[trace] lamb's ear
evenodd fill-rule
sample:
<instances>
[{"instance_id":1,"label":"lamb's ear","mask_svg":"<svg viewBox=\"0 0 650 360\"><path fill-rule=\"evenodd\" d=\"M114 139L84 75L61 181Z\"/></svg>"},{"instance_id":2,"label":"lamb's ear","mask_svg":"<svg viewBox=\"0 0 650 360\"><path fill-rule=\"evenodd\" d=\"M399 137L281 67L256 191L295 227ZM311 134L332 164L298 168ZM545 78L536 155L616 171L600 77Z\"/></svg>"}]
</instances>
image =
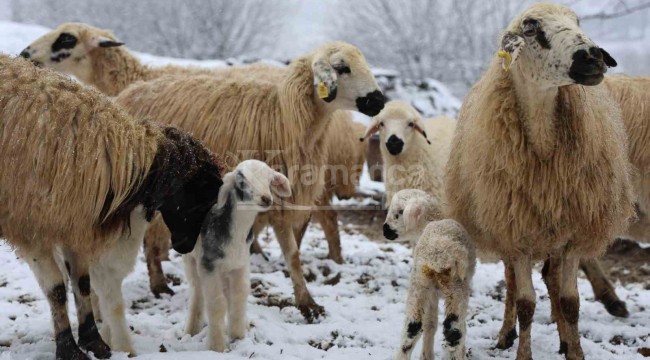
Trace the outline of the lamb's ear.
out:
<instances>
[{"instance_id":1,"label":"lamb's ear","mask_svg":"<svg viewBox=\"0 0 650 360\"><path fill-rule=\"evenodd\" d=\"M418 118L412 122L412 127L424 137L428 144L432 144L431 143L428 138L425 129L424 131L424 127L423 123L420 118Z\"/></svg>"},{"instance_id":2,"label":"lamb's ear","mask_svg":"<svg viewBox=\"0 0 650 360\"><path fill-rule=\"evenodd\" d=\"M374 134L379 131L380 127L380 120L377 118L373 118L372 122L371 123L367 129L363 137L360 138L361 143L362 142L369 138Z\"/></svg>"},{"instance_id":3,"label":"lamb's ear","mask_svg":"<svg viewBox=\"0 0 650 360\"><path fill-rule=\"evenodd\" d=\"M409 231L417 228L419 223L422 221L423 212L423 208L421 203L417 201L411 201L404 209L403 215L405 227Z\"/></svg>"},{"instance_id":4,"label":"lamb's ear","mask_svg":"<svg viewBox=\"0 0 650 360\"><path fill-rule=\"evenodd\" d=\"M91 49L99 47L105 48L116 47L124 45L124 43L115 40L104 36L95 36L90 39L88 46Z\"/></svg>"},{"instance_id":5,"label":"lamb's ear","mask_svg":"<svg viewBox=\"0 0 650 360\"><path fill-rule=\"evenodd\" d=\"M519 35L515 33L511 32L507 32L502 36L501 43L501 48L497 54L502 60L502 68L506 71L508 71L518 58L522 49L525 45L525 40Z\"/></svg>"},{"instance_id":6,"label":"lamb's ear","mask_svg":"<svg viewBox=\"0 0 650 360\"><path fill-rule=\"evenodd\" d=\"M275 193L281 197L290 197L292 194L290 182L286 176L276 171L273 175L271 181L271 187Z\"/></svg>"},{"instance_id":7,"label":"lamb's ear","mask_svg":"<svg viewBox=\"0 0 650 360\"><path fill-rule=\"evenodd\" d=\"M600 50L603 56L603 59L605 63L608 67L615 67L617 66L617 62L607 51L602 48L600 48Z\"/></svg>"},{"instance_id":8,"label":"lamb's ear","mask_svg":"<svg viewBox=\"0 0 650 360\"><path fill-rule=\"evenodd\" d=\"M217 208L222 208L226 204L228 197L230 193L235 187L235 172L231 172L224 175L223 180L223 184L219 190L218 198L217 203Z\"/></svg>"},{"instance_id":9,"label":"lamb's ear","mask_svg":"<svg viewBox=\"0 0 650 360\"><path fill-rule=\"evenodd\" d=\"M318 96L326 102L331 102L337 97L337 76L336 72L327 59L322 57L314 60L312 64L312 69L314 77L314 83Z\"/></svg>"}]
</instances>

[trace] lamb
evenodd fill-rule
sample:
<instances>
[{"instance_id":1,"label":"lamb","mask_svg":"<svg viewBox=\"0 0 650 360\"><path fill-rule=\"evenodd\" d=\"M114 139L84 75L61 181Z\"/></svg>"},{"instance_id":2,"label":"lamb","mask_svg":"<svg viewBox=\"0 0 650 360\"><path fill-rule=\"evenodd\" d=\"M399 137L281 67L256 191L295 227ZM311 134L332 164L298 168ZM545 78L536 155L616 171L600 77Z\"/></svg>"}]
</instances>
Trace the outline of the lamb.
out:
<instances>
[{"instance_id":1,"label":"lamb","mask_svg":"<svg viewBox=\"0 0 650 360\"><path fill-rule=\"evenodd\" d=\"M444 203L444 170L449 154L449 149L456 125L455 120L443 116L434 118L424 122L418 112L409 103L402 101L389 101L379 115L375 117L366 132L363 139L367 138L379 131L382 145L381 149L387 205L388 205L396 192L403 189L416 188L431 194L440 202Z\"/></svg>"},{"instance_id":2,"label":"lamb","mask_svg":"<svg viewBox=\"0 0 650 360\"><path fill-rule=\"evenodd\" d=\"M244 338L247 327L245 311L248 295L250 291L249 258L249 249L252 238L252 227L258 212L269 210L273 203L272 189L282 197L291 196L291 189L288 179L283 175L271 169L263 162L256 160L246 160L241 163L231 172L224 176L217 203L210 211L206 218L197 244L192 252L184 256L186 271L191 283L191 299L186 332L193 336L199 332L203 324L203 313L204 307L207 314L209 330L208 343L211 350L223 352L225 348L224 316L227 309L228 317L228 333L231 340Z\"/></svg>"},{"instance_id":3,"label":"lamb","mask_svg":"<svg viewBox=\"0 0 650 360\"><path fill-rule=\"evenodd\" d=\"M596 46L579 28L577 15L566 6L552 4L534 4L513 20L501 37L499 56L469 93L461 109L458 125L453 141L445 179L449 215L465 227L479 249L494 252L505 262L510 276L506 280L516 284L516 307L520 332L517 359L531 359L531 325L535 308L535 294L531 277L533 262L550 258L546 276L554 317L557 321L562 352L569 359L584 359L578 331L579 305L577 274L579 260L596 257L602 253L616 234L620 234L633 212L626 139L618 107L606 90L597 86L602 80L608 66L615 66L616 62L606 51ZM512 321L501 329L500 343L515 332Z\"/></svg>"},{"instance_id":4,"label":"lamb","mask_svg":"<svg viewBox=\"0 0 650 360\"><path fill-rule=\"evenodd\" d=\"M259 222L271 224L281 245L294 287L296 305L309 322L325 311L311 297L301 270L299 254L295 238L310 215L308 210L322 193L323 183L317 173L327 162L327 140L326 133L332 114L337 110L356 110L373 117L383 108L384 99L363 55L357 48L345 43L336 42L323 45L312 52L295 60L282 73L280 80L254 76L241 69L232 69L227 76L201 75L181 77L167 76L151 81L134 84L120 94L116 101L134 116L151 117L168 124L174 124L198 136L214 151L228 155L227 161L231 167L243 159L256 158L287 174L292 184L292 198L284 202L280 211L273 211L260 215Z\"/></svg>"},{"instance_id":5,"label":"lamb","mask_svg":"<svg viewBox=\"0 0 650 360\"><path fill-rule=\"evenodd\" d=\"M147 122L136 122L104 96L52 72L39 69L26 61L0 55L0 159L0 227L6 240L30 266L47 298L53 317L57 359L88 359L76 343L71 330L66 306L67 298L63 275L56 265L55 253L62 253L68 266L79 320L79 345L101 359L110 357L111 351L105 341L115 350L134 353L125 319L120 282L133 267L146 225L159 210L171 232L174 248L187 252L192 248L204 217L216 199L222 182L219 160L189 135L170 127L162 128ZM98 295L105 319L101 337L96 327L90 299L91 285Z\"/></svg>"},{"instance_id":6,"label":"lamb","mask_svg":"<svg viewBox=\"0 0 650 360\"><path fill-rule=\"evenodd\" d=\"M395 359L410 359L413 348L419 337L423 335L422 359L433 359L434 336L437 328L438 300L440 296L445 296L445 320L443 321L445 342L443 346L450 359L465 359L466 319L472 277L475 269L476 257L474 247L465 229L456 221L449 219L434 221L429 220L440 218L442 210L439 203L432 195L418 189L406 189L398 192L393 196L384 227L390 229L387 239L394 240L399 236L414 243L413 265L408 292L406 316L400 348L396 352Z\"/></svg>"}]
</instances>

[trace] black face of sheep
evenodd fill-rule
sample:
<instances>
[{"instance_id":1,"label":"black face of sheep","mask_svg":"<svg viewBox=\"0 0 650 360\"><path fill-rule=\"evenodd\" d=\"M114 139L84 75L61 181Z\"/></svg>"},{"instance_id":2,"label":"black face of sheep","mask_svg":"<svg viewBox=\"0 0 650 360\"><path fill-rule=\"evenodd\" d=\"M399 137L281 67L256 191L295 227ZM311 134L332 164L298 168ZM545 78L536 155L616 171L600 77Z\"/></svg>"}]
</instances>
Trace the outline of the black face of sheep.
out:
<instances>
[{"instance_id":1,"label":"black face of sheep","mask_svg":"<svg viewBox=\"0 0 650 360\"><path fill-rule=\"evenodd\" d=\"M401 139L394 135L391 135L388 139L386 143L386 147L390 154L395 156L401 153L403 149L404 145L404 143Z\"/></svg>"},{"instance_id":2,"label":"black face of sheep","mask_svg":"<svg viewBox=\"0 0 650 360\"><path fill-rule=\"evenodd\" d=\"M377 115L383 109L386 99L382 92L378 90L366 94L366 96L357 98L356 103L359 112L371 117Z\"/></svg>"},{"instance_id":3,"label":"black face of sheep","mask_svg":"<svg viewBox=\"0 0 650 360\"><path fill-rule=\"evenodd\" d=\"M386 223L384 223L383 228L383 233L385 238L389 240L394 240L398 238L398 234Z\"/></svg>"}]
</instances>

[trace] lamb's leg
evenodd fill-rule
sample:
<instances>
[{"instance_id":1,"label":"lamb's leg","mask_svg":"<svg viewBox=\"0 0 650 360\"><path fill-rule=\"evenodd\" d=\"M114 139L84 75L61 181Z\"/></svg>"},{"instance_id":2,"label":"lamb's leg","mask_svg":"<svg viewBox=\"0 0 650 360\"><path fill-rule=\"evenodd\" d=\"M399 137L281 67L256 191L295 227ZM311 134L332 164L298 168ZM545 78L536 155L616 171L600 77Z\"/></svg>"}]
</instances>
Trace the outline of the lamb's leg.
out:
<instances>
[{"instance_id":1,"label":"lamb's leg","mask_svg":"<svg viewBox=\"0 0 650 360\"><path fill-rule=\"evenodd\" d=\"M228 302L228 333L230 340L241 339L245 337L247 329L247 325L246 311L248 295L250 291L250 280L249 267L247 264L246 267L231 271L228 292L226 295Z\"/></svg>"},{"instance_id":2,"label":"lamb's leg","mask_svg":"<svg viewBox=\"0 0 650 360\"><path fill-rule=\"evenodd\" d=\"M312 213L315 220L320 223L328 243L328 248L329 252L328 257L337 263L341 265L344 261L342 256L340 235L338 225L338 215L336 211L330 209L328 210L317 210ZM329 205L329 201L325 203L323 204Z\"/></svg>"},{"instance_id":3,"label":"lamb's leg","mask_svg":"<svg viewBox=\"0 0 650 360\"><path fill-rule=\"evenodd\" d=\"M469 289L465 289L462 283L457 283L452 287L445 290L445 319L443 322L443 331L444 339L443 348L447 351L449 359L456 360L463 360L465 356L466 322L466 317L469 298Z\"/></svg>"},{"instance_id":4,"label":"lamb's leg","mask_svg":"<svg viewBox=\"0 0 650 360\"><path fill-rule=\"evenodd\" d=\"M423 317L422 354L421 360L434 360L434 336L437 328L438 316L438 294L435 290L430 292L430 294L425 301L425 307Z\"/></svg>"},{"instance_id":5,"label":"lamb's leg","mask_svg":"<svg viewBox=\"0 0 650 360\"><path fill-rule=\"evenodd\" d=\"M70 281L74 295L79 325L78 331L79 339L79 346L84 349L91 352L99 359L106 359L111 357L111 351L109 347L101 338L94 318L92 304L90 296L91 292L91 286L89 272L89 264L87 258L80 256L69 250L63 250L66 268L70 277Z\"/></svg>"},{"instance_id":6,"label":"lamb's leg","mask_svg":"<svg viewBox=\"0 0 650 360\"><path fill-rule=\"evenodd\" d=\"M144 251L149 275L150 289L156 298L160 298L162 294L168 294L172 296L176 293L168 286L164 272L162 268L163 248L160 244L161 241L170 241L167 239L159 239L156 232L153 228L161 225L154 223L146 233L144 239Z\"/></svg>"},{"instance_id":7,"label":"lamb's leg","mask_svg":"<svg viewBox=\"0 0 650 360\"><path fill-rule=\"evenodd\" d=\"M566 359L571 360L581 360L585 358L581 346L578 326L579 316L579 296L577 284L577 273L579 265L579 259L574 257L570 257L562 256L562 277L560 293L560 308L563 319L565 321L567 333L566 338L567 347L565 355Z\"/></svg>"},{"instance_id":8,"label":"lamb's leg","mask_svg":"<svg viewBox=\"0 0 650 360\"><path fill-rule=\"evenodd\" d=\"M411 354L414 346L417 342L422 334L423 320L427 305L427 299L431 297L436 297L435 301L437 304L437 295L435 290L429 291L425 291L418 281L414 281L415 274L412 274L408 292L407 300L406 315L399 349L397 349L394 360L407 360L411 358ZM435 325L434 325L433 333L435 333Z\"/></svg>"},{"instance_id":9,"label":"lamb's leg","mask_svg":"<svg viewBox=\"0 0 650 360\"><path fill-rule=\"evenodd\" d=\"M325 311L324 308L316 303L309 292L301 267L301 263L297 246L292 227L288 224L284 223L282 224L274 224L273 227L283 253L285 260L289 269L290 276L293 284L296 303L296 306L309 323L323 315Z\"/></svg>"},{"instance_id":10,"label":"lamb's leg","mask_svg":"<svg viewBox=\"0 0 650 360\"><path fill-rule=\"evenodd\" d=\"M80 350L75 341L70 325L66 307L67 299L66 289L63 277L54 259L52 252L46 252L32 253L30 252L22 256L29 265L46 297L49 304L53 320L56 346L56 360L89 360L89 358Z\"/></svg>"},{"instance_id":11,"label":"lamb's leg","mask_svg":"<svg viewBox=\"0 0 650 360\"><path fill-rule=\"evenodd\" d=\"M510 264L504 261L505 271L505 277L506 291L504 315L503 323L498 336L498 341L496 347L499 349L507 349L511 347L517 337L516 325L517 321L517 312L516 303L517 291L514 270Z\"/></svg>"},{"instance_id":12,"label":"lamb's leg","mask_svg":"<svg viewBox=\"0 0 650 360\"><path fill-rule=\"evenodd\" d=\"M221 273L216 269L209 270L199 264L199 274L201 286L201 290L205 299L206 313L208 321L208 346L211 351L224 352L226 349L225 324L225 316L227 308L227 301L224 292L224 280Z\"/></svg>"},{"instance_id":13,"label":"lamb's leg","mask_svg":"<svg viewBox=\"0 0 650 360\"><path fill-rule=\"evenodd\" d=\"M583 271L590 282L595 296L595 299L603 304L609 313L614 316L627 318L629 315L625 302L619 299L612 284L604 273L597 259L585 259L580 261L580 267Z\"/></svg>"},{"instance_id":14,"label":"lamb's leg","mask_svg":"<svg viewBox=\"0 0 650 360\"><path fill-rule=\"evenodd\" d=\"M204 325L204 318L203 314L204 306L202 289L201 284L201 279L198 274L197 261L193 255L184 255L183 259L185 267L185 272L190 285L190 301L185 333L194 336L200 332Z\"/></svg>"},{"instance_id":15,"label":"lamb's leg","mask_svg":"<svg viewBox=\"0 0 650 360\"><path fill-rule=\"evenodd\" d=\"M519 324L519 343L516 360L532 360L531 341L531 333L532 323L536 305L535 300L535 292L532 280L532 262L530 257L522 256L515 259L511 259L511 263L513 267L517 291L517 298L516 305Z\"/></svg>"}]
</instances>

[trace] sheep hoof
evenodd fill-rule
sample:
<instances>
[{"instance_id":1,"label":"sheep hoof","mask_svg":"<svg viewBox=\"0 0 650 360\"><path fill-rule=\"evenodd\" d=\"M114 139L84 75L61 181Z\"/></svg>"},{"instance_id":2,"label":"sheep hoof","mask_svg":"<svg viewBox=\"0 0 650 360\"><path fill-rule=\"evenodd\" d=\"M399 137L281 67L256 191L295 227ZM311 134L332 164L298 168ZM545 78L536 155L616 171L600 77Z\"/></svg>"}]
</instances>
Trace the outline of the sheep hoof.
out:
<instances>
[{"instance_id":1,"label":"sheep hoof","mask_svg":"<svg viewBox=\"0 0 650 360\"><path fill-rule=\"evenodd\" d=\"M607 311L613 316L618 317L625 318L629 317L629 312L626 307L626 303L620 300L616 300L616 301L604 304Z\"/></svg>"},{"instance_id":2,"label":"sheep hoof","mask_svg":"<svg viewBox=\"0 0 650 360\"><path fill-rule=\"evenodd\" d=\"M171 296L175 295L175 292L166 284L159 284L152 287L151 290L154 295L157 299L161 298L162 293L163 294L167 294Z\"/></svg>"},{"instance_id":3,"label":"sheep hoof","mask_svg":"<svg viewBox=\"0 0 650 360\"><path fill-rule=\"evenodd\" d=\"M508 349L514 345L514 341L518 337L516 329L512 328L505 336L499 336L499 338L496 347L497 349L504 350Z\"/></svg>"},{"instance_id":4,"label":"sheep hoof","mask_svg":"<svg viewBox=\"0 0 650 360\"><path fill-rule=\"evenodd\" d=\"M310 303L302 305L297 306L299 310L308 323L312 323L321 316L325 316L325 309L321 306L312 301Z\"/></svg>"},{"instance_id":5,"label":"sheep hoof","mask_svg":"<svg viewBox=\"0 0 650 360\"><path fill-rule=\"evenodd\" d=\"M90 360L90 358L85 354L75 345L67 347L63 348L59 348L57 345L56 354L56 360Z\"/></svg>"},{"instance_id":6,"label":"sheep hoof","mask_svg":"<svg viewBox=\"0 0 650 360\"><path fill-rule=\"evenodd\" d=\"M92 352L97 359L109 359L111 356L111 350L109 346L100 338L99 338L91 342L85 343L79 343L80 347L89 352Z\"/></svg>"},{"instance_id":7,"label":"sheep hoof","mask_svg":"<svg viewBox=\"0 0 650 360\"><path fill-rule=\"evenodd\" d=\"M329 253L328 258L334 261L335 263L340 264L344 264L344 261L341 255L334 255L330 254Z\"/></svg>"}]
</instances>

